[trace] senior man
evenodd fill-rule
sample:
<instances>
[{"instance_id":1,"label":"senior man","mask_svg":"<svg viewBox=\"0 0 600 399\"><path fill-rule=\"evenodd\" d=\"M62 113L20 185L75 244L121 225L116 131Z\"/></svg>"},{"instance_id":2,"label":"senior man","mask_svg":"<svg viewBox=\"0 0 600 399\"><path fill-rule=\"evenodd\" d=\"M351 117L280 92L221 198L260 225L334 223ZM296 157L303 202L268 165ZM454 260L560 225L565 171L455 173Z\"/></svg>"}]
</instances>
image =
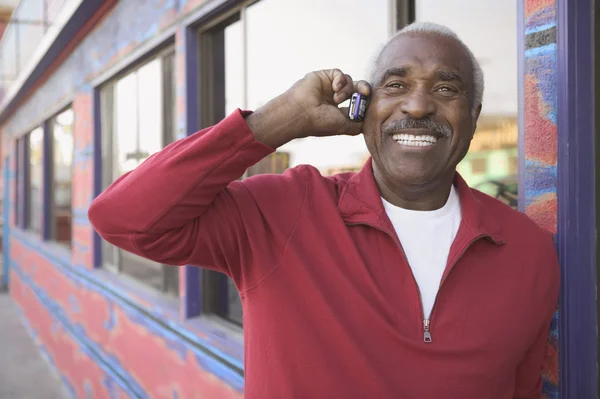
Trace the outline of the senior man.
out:
<instances>
[{"instance_id":1,"label":"senior man","mask_svg":"<svg viewBox=\"0 0 600 399\"><path fill-rule=\"evenodd\" d=\"M415 22L391 39L378 56L369 82L357 81L337 69L312 72L255 112L236 111L216 125L173 143L112 184L89 208L89 217L101 237L125 250L164 264L191 264L223 272L233 279L241 295L244 312L246 398L256 399L333 399L438 398L487 399L540 398L541 372L549 326L558 301L559 270L552 238L524 215L468 186L455 169L468 151L482 106L483 73L471 51L447 27ZM304 165L289 169L282 175L261 175L238 181L244 171L288 141L308 136L357 135L362 133L371 156L360 172L324 177L313 167ZM339 106L355 92L371 97L364 122L351 121Z\"/></svg>"}]
</instances>

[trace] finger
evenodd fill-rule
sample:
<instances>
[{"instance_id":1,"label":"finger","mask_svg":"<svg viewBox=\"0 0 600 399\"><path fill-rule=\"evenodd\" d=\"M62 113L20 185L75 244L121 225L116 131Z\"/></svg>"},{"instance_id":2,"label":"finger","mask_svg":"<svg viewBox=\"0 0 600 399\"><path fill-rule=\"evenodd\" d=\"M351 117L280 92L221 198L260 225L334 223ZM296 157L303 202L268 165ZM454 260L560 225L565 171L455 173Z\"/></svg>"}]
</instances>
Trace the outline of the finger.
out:
<instances>
[{"instance_id":1,"label":"finger","mask_svg":"<svg viewBox=\"0 0 600 399\"><path fill-rule=\"evenodd\" d=\"M340 104L351 97L353 93L357 92L363 95L363 96L370 97L371 93L371 85L366 81L363 80L359 81L353 81L352 85L347 84L338 92L334 94L334 100L336 104ZM347 81L349 81L350 77L349 75L345 75Z\"/></svg>"},{"instance_id":2,"label":"finger","mask_svg":"<svg viewBox=\"0 0 600 399\"><path fill-rule=\"evenodd\" d=\"M371 87L369 83L367 81L361 80L362 81L354 82L354 86L356 90L356 91L365 96L370 97L371 95Z\"/></svg>"},{"instance_id":3,"label":"finger","mask_svg":"<svg viewBox=\"0 0 600 399\"><path fill-rule=\"evenodd\" d=\"M350 98L355 91L354 83L350 75L345 74L343 79L345 83L344 85L338 85L339 89L335 90L334 88L334 103L339 104Z\"/></svg>"},{"instance_id":4,"label":"finger","mask_svg":"<svg viewBox=\"0 0 600 399\"><path fill-rule=\"evenodd\" d=\"M340 69L334 69L333 68L331 77L332 85L332 89L334 93L340 91L347 83L347 75L343 73Z\"/></svg>"}]
</instances>

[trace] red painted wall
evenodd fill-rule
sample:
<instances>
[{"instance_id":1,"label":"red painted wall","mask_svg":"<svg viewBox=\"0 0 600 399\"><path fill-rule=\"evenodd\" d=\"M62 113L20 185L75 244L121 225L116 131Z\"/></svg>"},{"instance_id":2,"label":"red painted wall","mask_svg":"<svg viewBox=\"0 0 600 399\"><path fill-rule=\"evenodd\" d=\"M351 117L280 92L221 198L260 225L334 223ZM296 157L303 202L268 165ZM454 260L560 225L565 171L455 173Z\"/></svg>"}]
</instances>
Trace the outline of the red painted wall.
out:
<instances>
[{"instance_id":1,"label":"red painted wall","mask_svg":"<svg viewBox=\"0 0 600 399\"><path fill-rule=\"evenodd\" d=\"M165 2L161 0L148 1L141 7L131 2L118 2L107 0L101 14L94 17L94 25L65 46L67 50L25 98L11 117L0 129L6 133L3 139L4 156L9 158L11 169L9 177L10 194L3 200L10 207L8 252L11 266L10 290L32 335L71 393L78 398L202 398L239 399L243 397L243 377L237 368L242 363L239 339L232 347L210 323L181 320L176 309L162 308L160 296L146 293L104 270L94 269L95 232L87 219L87 210L94 196L94 90L89 81L117 63L139 47L147 39L140 40L141 30L159 32L172 26L180 16L198 9L204 1ZM23 231L15 226L14 214L16 185L15 139L27 133L24 125L41 122L50 108L68 98L75 113L74 128L75 151L72 190L73 194L72 249L68 250L43 242L39 236ZM184 34L175 36L178 60L182 59ZM178 104L183 104L183 92L179 92ZM123 30L115 32L114 25Z\"/></svg>"}]
</instances>

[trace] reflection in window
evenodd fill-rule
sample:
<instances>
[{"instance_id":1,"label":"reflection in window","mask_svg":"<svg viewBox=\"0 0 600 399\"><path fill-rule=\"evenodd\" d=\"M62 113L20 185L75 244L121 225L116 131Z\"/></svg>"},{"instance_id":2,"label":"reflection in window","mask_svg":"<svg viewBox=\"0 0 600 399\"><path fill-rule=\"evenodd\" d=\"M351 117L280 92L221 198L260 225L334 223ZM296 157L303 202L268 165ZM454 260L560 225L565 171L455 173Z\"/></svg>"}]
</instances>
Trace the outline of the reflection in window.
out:
<instances>
[{"instance_id":1,"label":"reflection in window","mask_svg":"<svg viewBox=\"0 0 600 399\"><path fill-rule=\"evenodd\" d=\"M42 214L42 195L43 173L43 137L44 135L42 127L38 127L29 133L27 137L28 145L29 165L27 191L26 197L28 201L27 208L28 212L26 228L30 230L39 233L41 232Z\"/></svg>"},{"instance_id":2,"label":"reflection in window","mask_svg":"<svg viewBox=\"0 0 600 399\"><path fill-rule=\"evenodd\" d=\"M245 93L244 87L243 62L243 39L242 22L238 20L225 27L224 32L224 64L225 104L225 116L239 108L245 109L246 106L244 97Z\"/></svg>"},{"instance_id":3,"label":"reflection in window","mask_svg":"<svg viewBox=\"0 0 600 399\"><path fill-rule=\"evenodd\" d=\"M436 0L415 0L416 19L444 24L456 32L478 59L485 75L485 88L482 113L469 153L457 169L471 186L485 187L485 192L495 197L505 189L495 184L499 181L508 182L505 186L516 189L518 133L516 118L518 108L517 85L517 3L491 0L447 0L443 2ZM487 168L479 167L483 164L476 160L484 158L487 162ZM461 10L469 10L468 14Z\"/></svg>"},{"instance_id":4,"label":"reflection in window","mask_svg":"<svg viewBox=\"0 0 600 399\"><path fill-rule=\"evenodd\" d=\"M70 246L72 239L72 190L73 168L73 158L74 146L73 129L74 115L73 110L69 108L56 116L53 120L52 130L53 134L53 187L52 194L53 198L51 224L50 231L51 239L65 245Z\"/></svg>"},{"instance_id":5,"label":"reflection in window","mask_svg":"<svg viewBox=\"0 0 600 399\"><path fill-rule=\"evenodd\" d=\"M310 0L260 0L208 30L201 32L201 60L205 60L201 69L202 120L206 126L216 123L238 108L254 110L285 91L309 71L338 67L358 80L366 78L371 57L380 45L388 39L389 0L372 0L366 8L364 0L334 1ZM263 173L281 173L289 167L308 162L326 174L341 170L358 170L368 156L363 137L345 137L295 139L247 170L246 177ZM203 271L203 302L205 312L215 313L241 326L243 319L241 302L233 282L219 272ZM349 28L334 45L322 37L330 37L331 21L343 21ZM368 33L354 27L368 27Z\"/></svg>"},{"instance_id":6,"label":"reflection in window","mask_svg":"<svg viewBox=\"0 0 600 399\"><path fill-rule=\"evenodd\" d=\"M256 109L286 90L297 80L301 78L308 72L321 69L338 68L352 76L355 80L366 79L372 56L388 38L389 0L371 0L366 8L364 0L334 1L310 0L262 0L246 8L247 77L246 83L249 109ZM311 164L326 174L341 168L359 169L368 155L363 136L352 137L342 136L294 140L278 149L290 153L290 165ZM334 45L323 37L331 37L332 21L343 21L348 28ZM293 15L295 18L281 18L280 15ZM368 27L368 32L362 29L356 27Z\"/></svg>"},{"instance_id":7,"label":"reflection in window","mask_svg":"<svg viewBox=\"0 0 600 399\"><path fill-rule=\"evenodd\" d=\"M174 64L173 49L168 49L128 74L106 85L101 94L102 114L103 154L103 181L105 186L124 174L136 168L150 156L159 151L175 137L174 130L175 110L173 97L174 89ZM109 269L123 273L153 288L178 295L178 269L147 260L103 242L103 262Z\"/></svg>"}]
</instances>

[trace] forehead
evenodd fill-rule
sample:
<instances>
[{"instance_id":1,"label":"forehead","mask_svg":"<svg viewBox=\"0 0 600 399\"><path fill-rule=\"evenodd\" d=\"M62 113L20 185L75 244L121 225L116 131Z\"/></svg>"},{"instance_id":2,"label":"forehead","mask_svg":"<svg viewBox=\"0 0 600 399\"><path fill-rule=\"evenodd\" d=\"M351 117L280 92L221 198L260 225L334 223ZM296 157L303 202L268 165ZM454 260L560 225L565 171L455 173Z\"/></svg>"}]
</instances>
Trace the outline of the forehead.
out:
<instances>
[{"instance_id":1,"label":"forehead","mask_svg":"<svg viewBox=\"0 0 600 399\"><path fill-rule=\"evenodd\" d=\"M421 73L441 71L457 72L464 77L466 81L472 81L473 72L469 56L465 49L454 39L432 34L417 33L407 33L394 38L381 53L378 71L378 75L391 68L402 68L407 67L412 73Z\"/></svg>"}]
</instances>

